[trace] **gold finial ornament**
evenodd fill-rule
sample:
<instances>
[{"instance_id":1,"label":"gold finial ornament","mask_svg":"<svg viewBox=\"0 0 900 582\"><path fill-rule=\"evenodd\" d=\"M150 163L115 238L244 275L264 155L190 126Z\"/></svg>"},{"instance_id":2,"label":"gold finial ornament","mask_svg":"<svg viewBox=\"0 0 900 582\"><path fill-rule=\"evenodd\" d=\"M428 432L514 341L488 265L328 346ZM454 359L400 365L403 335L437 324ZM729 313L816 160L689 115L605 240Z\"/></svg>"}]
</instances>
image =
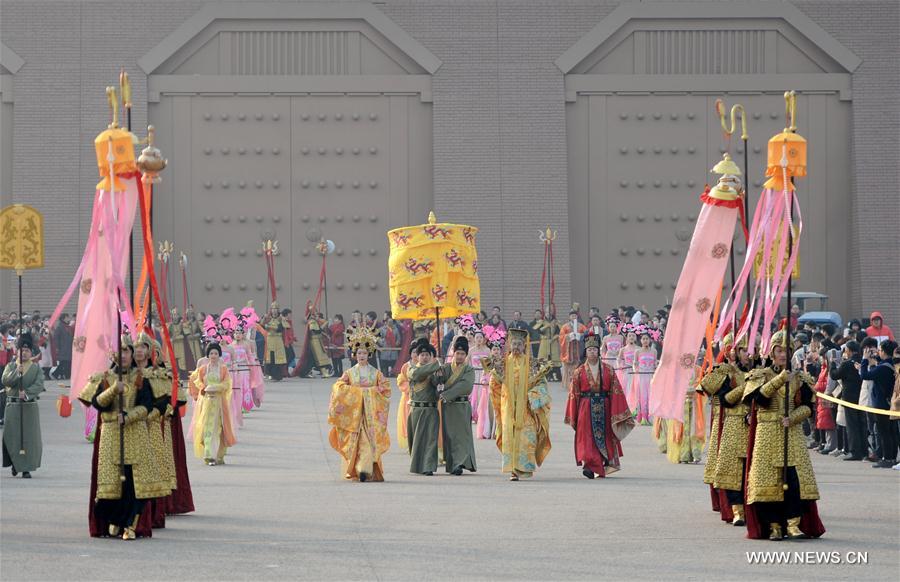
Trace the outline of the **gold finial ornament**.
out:
<instances>
[{"instance_id":1,"label":"gold finial ornament","mask_svg":"<svg viewBox=\"0 0 900 582\"><path fill-rule=\"evenodd\" d=\"M436 216L433 210L429 212L428 221L429 224L436 224Z\"/></svg>"},{"instance_id":2,"label":"gold finial ornament","mask_svg":"<svg viewBox=\"0 0 900 582\"><path fill-rule=\"evenodd\" d=\"M791 90L784 93L786 112L786 120L789 126L784 129L785 134L788 132L795 133L797 129L796 120L796 102L797 100L796 91Z\"/></svg>"},{"instance_id":3,"label":"gold finial ornament","mask_svg":"<svg viewBox=\"0 0 900 582\"><path fill-rule=\"evenodd\" d=\"M548 245L550 244L558 238L558 231L552 229L548 226L545 231L541 232L539 236L540 241Z\"/></svg>"},{"instance_id":4,"label":"gold finial ornament","mask_svg":"<svg viewBox=\"0 0 900 582\"><path fill-rule=\"evenodd\" d=\"M0 269L14 269L19 277L26 270L41 268L44 266L44 251L43 218L40 212L30 206L19 204L13 204L0 211Z\"/></svg>"},{"instance_id":5,"label":"gold finial ornament","mask_svg":"<svg viewBox=\"0 0 900 582\"><path fill-rule=\"evenodd\" d=\"M132 95L131 86L128 74L123 68L120 73L120 87L123 109L132 109Z\"/></svg>"},{"instance_id":6,"label":"gold finial ornament","mask_svg":"<svg viewBox=\"0 0 900 582\"><path fill-rule=\"evenodd\" d=\"M111 121L107 129L115 129L119 127L118 120L118 101L115 87L109 86L106 89L107 98L111 111Z\"/></svg>"},{"instance_id":7,"label":"gold finial ornament","mask_svg":"<svg viewBox=\"0 0 900 582\"><path fill-rule=\"evenodd\" d=\"M155 135L155 127L149 124L148 129L148 146L143 149L137 161L137 166L146 177L153 183L160 183L159 172L166 168L167 164L167 160L163 158L159 149L155 147L154 143Z\"/></svg>"},{"instance_id":8,"label":"gold finial ornament","mask_svg":"<svg viewBox=\"0 0 900 582\"><path fill-rule=\"evenodd\" d=\"M279 254L278 244L277 240L268 239L263 242L262 249L264 254L269 255L275 256Z\"/></svg>"},{"instance_id":9,"label":"gold finial ornament","mask_svg":"<svg viewBox=\"0 0 900 582\"><path fill-rule=\"evenodd\" d=\"M711 173L720 174L728 174L736 176L740 176L742 174L740 169L728 153L725 153L722 160L715 165L711 171Z\"/></svg>"},{"instance_id":10,"label":"gold finial ornament","mask_svg":"<svg viewBox=\"0 0 900 582\"><path fill-rule=\"evenodd\" d=\"M730 137L734 132L736 128L736 116L740 112L742 134L741 132L741 139L745 141L749 139L747 124L746 112L744 108L741 104L736 104L731 108L730 115L730 129L726 122L725 105L723 99L717 99L715 103L716 111L719 117L722 128L725 134Z\"/></svg>"},{"instance_id":11,"label":"gold finial ornament","mask_svg":"<svg viewBox=\"0 0 900 582\"><path fill-rule=\"evenodd\" d=\"M738 177L741 173L740 169L733 161L728 153L725 153L722 160L715 165L710 172L721 175L716 186L710 189L709 196L711 198L730 201L736 200L740 195L741 187L741 182Z\"/></svg>"},{"instance_id":12,"label":"gold finial ornament","mask_svg":"<svg viewBox=\"0 0 900 582\"><path fill-rule=\"evenodd\" d=\"M163 240L159 245L159 252L158 256L159 260L167 263L169 259L174 252L174 244L167 240Z\"/></svg>"}]
</instances>

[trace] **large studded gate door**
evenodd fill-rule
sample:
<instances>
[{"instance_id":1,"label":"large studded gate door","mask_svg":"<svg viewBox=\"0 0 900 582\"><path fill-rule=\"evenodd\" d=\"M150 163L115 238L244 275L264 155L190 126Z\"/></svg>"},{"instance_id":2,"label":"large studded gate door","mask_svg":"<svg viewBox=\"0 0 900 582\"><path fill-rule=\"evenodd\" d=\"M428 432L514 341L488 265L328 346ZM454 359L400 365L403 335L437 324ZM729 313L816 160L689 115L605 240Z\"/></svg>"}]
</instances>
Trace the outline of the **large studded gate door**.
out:
<instances>
[{"instance_id":1,"label":"large studded gate door","mask_svg":"<svg viewBox=\"0 0 900 582\"><path fill-rule=\"evenodd\" d=\"M269 291L262 245L266 239L279 243L275 264L278 298L283 307L292 307L300 320L305 303L316 296L323 260L316 248L321 239L334 240L336 251L327 257L327 310L332 313L387 309L387 230L425 219L433 204L432 165L431 76L441 64L437 58L369 3L208 3L139 61L148 76L149 118L157 127L157 141L171 163L156 191L154 231L157 240L168 240L189 257L190 300L199 310L211 312L252 299L260 309L268 302ZM171 289L180 298L180 284Z\"/></svg>"},{"instance_id":2,"label":"large studded gate door","mask_svg":"<svg viewBox=\"0 0 900 582\"><path fill-rule=\"evenodd\" d=\"M849 131L852 72L861 61L791 4L746 0L740 3L624 2L555 61L565 76L568 155L569 216L573 298L606 308L622 304L656 308L671 300L700 208L698 197L711 177L708 170L720 159L726 145L714 107L716 98L745 105L750 123L749 175L745 177L752 202L758 199L764 177L766 141L784 128L784 91L798 91L799 128L810 144L809 174L798 187L806 225L801 245L800 289L828 293L831 309L846 310L849 300L846 219L850 211ZM743 153L738 131L730 143L732 156L743 166ZM743 264L744 244L735 244L737 264Z\"/></svg>"},{"instance_id":3,"label":"large studded gate door","mask_svg":"<svg viewBox=\"0 0 900 582\"><path fill-rule=\"evenodd\" d=\"M164 187L174 195L157 197L158 239L174 240L177 251L187 253L191 301L201 310L216 311L227 305L243 305L249 298L264 306L270 293L261 249L265 239L278 241L276 264L277 294L282 305L301 309L317 292L323 259L315 248L321 239L334 240L336 251L327 257L327 298L329 311L347 314L353 309L380 310L386 307L386 230L425 217L430 206L430 106L412 95L318 96L196 95L163 97L160 109L160 144L172 160L171 174L164 176ZM170 287L180 307L181 288L177 281Z\"/></svg>"}]
</instances>

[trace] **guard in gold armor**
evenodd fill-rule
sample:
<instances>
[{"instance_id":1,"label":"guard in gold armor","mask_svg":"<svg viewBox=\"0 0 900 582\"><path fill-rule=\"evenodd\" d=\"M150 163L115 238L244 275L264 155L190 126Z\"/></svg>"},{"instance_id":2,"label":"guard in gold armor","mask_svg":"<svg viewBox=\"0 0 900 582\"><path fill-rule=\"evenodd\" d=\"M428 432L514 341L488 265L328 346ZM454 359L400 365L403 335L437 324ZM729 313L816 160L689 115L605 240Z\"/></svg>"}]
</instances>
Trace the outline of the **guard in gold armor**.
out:
<instances>
[{"instance_id":1,"label":"guard in gold armor","mask_svg":"<svg viewBox=\"0 0 900 582\"><path fill-rule=\"evenodd\" d=\"M203 348L201 344L202 330L200 323L192 306L185 309L182 325L183 334L194 360L194 363L202 357L203 353Z\"/></svg>"},{"instance_id":2,"label":"guard in gold armor","mask_svg":"<svg viewBox=\"0 0 900 582\"><path fill-rule=\"evenodd\" d=\"M742 402L745 378L750 366L746 337L734 346L733 335L729 334L723 339L722 346L725 361L714 366L711 372L704 377L698 389L710 395L712 406L712 421L709 451L704 473L704 483L709 484L715 507L718 503L723 520L737 526L745 526L744 507L744 473L749 427L746 418L749 408Z\"/></svg>"},{"instance_id":3,"label":"guard in gold armor","mask_svg":"<svg viewBox=\"0 0 900 582\"><path fill-rule=\"evenodd\" d=\"M147 500L167 494L166 484L162 482L151 446L147 423L148 415L154 404L150 384L141 371L130 366L123 367L121 382L115 369L92 376L78 399L100 410L101 429L98 455L96 501L94 509L97 518L109 524L109 534L128 540L135 539L137 523ZM120 453L120 430L124 436L124 459ZM123 343L123 349L133 354L134 348ZM123 405L120 409L120 394Z\"/></svg>"},{"instance_id":4,"label":"guard in gold armor","mask_svg":"<svg viewBox=\"0 0 900 582\"><path fill-rule=\"evenodd\" d=\"M790 372L787 368L789 355L794 349L783 330L773 335L769 352L770 366L754 369L747 377L743 393L743 403L751 405L747 458L748 462L746 490L746 520L749 538L767 538L776 542L786 537L793 539L821 536L825 530L818 516L816 504L819 494L812 466L801 427L802 421L812 415L811 405L815 380L806 372ZM784 454L785 431L787 431L787 460Z\"/></svg>"},{"instance_id":5,"label":"guard in gold armor","mask_svg":"<svg viewBox=\"0 0 900 582\"><path fill-rule=\"evenodd\" d=\"M285 330L291 326L286 319L280 314L278 303L274 302L270 305L270 310L263 319L262 324L267 333L265 353L263 359L266 373L273 381L281 381L284 375L285 367L287 363L284 338Z\"/></svg>"},{"instance_id":6,"label":"guard in gold armor","mask_svg":"<svg viewBox=\"0 0 900 582\"><path fill-rule=\"evenodd\" d=\"M324 347L323 338L326 331L325 327L327 323L322 314L314 312L308 304L306 316L307 322L301 355L294 374L303 377L310 377L313 368L318 368L322 378L329 378L333 376L332 363Z\"/></svg>"},{"instance_id":7,"label":"guard in gold armor","mask_svg":"<svg viewBox=\"0 0 900 582\"><path fill-rule=\"evenodd\" d=\"M178 312L177 308L172 308L171 313L172 314L171 321L168 325L171 340L181 377L186 378L190 370L194 369L195 365L195 355L191 352L185 332L182 320Z\"/></svg>"},{"instance_id":8,"label":"guard in gold armor","mask_svg":"<svg viewBox=\"0 0 900 582\"><path fill-rule=\"evenodd\" d=\"M150 503L153 514L152 524L154 528L165 527L165 500L177 486L173 451L171 439L166 437L172 433L168 417L171 407L169 403L172 384L171 374L165 369L151 364L151 354L159 352L157 342L145 333L141 333L135 341L135 365L149 384L152 392L152 407L147 416L147 424L152 453L158 468L161 482L160 495Z\"/></svg>"}]
</instances>

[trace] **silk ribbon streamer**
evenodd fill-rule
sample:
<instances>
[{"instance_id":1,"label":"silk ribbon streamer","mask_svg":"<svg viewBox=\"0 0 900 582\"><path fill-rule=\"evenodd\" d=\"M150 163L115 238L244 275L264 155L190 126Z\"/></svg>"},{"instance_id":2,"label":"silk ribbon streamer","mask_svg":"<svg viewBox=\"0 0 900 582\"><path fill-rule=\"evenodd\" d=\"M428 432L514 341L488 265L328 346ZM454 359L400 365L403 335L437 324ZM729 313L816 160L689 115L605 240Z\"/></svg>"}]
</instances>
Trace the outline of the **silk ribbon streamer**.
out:
<instances>
[{"instance_id":1,"label":"silk ribbon streamer","mask_svg":"<svg viewBox=\"0 0 900 582\"><path fill-rule=\"evenodd\" d=\"M720 322L716 337L722 337L725 328L733 318L740 299L750 279L756 256L762 251L762 263L751 291L751 300L747 315L735 336L737 340L747 335L751 353L755 351L757 330L762 323L762 350L766 352L771 334L770 327L782 295L793 272L797 259L803 222L799 204L795 194L789 187L780 192L768 189L764 191L757 206L750 232L750 237L744 264L737 282L726 303L725 313ZM793 238L793 245L788 249L788 229L795 228L791 219L791 207L796 215L796 228ZM768 265L777 265L771 277L768 272ZM785 256L789 257L785 265Z\"/></svg>"},{"instance_id":2,"label":"silk ribbon streamer","mask_svg":"<svg viewBox=\"0 0 900 582\"><path fill-rule=\"evenodd\" d=\"M168 328L165 324L165 312L163 311L154 269L149 268L149 275L151 294L151 301L155 298L160 314L161 329L165 346L167 351L172 372L172 390L170 402L173 408L176 406L179 386L177 362ZM149 200L152 195L152 184L148 183L150 195L146 195L142 183L138 180L138 189L141 207L141 215L142 229L145 234L143 238L144 252L152 262L154 255L151 241L152 231L149 222Z\"/></svg>"}]
</instances>

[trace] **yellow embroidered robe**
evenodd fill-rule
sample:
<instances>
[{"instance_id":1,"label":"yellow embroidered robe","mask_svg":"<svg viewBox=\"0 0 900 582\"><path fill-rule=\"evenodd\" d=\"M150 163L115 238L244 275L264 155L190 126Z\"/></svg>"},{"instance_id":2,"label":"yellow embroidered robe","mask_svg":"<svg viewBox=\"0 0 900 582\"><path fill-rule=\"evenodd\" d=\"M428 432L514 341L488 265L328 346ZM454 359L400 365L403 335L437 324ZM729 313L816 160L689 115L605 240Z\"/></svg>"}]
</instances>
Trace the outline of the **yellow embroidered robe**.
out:
<instances>
[{"instance_id":1,"label":"yellow embroidered robe","mask_svg":"<svg viewBox=\"0 0 900 582\"><path fill-rule=\"evenodd\" d=\"M342 476L349 480L359 480L361 473L365 473L369 481L383 481L382 455L390 449L390 438L388 430L388 418L391 390L389 382L372 364L362 368L355 364L341 376L333 385L329 409L328 422L332 427L329 433L329 444L342 456Z\"/></svg>"},{"instance_id":2,"label":"yellow embroidered robe","mask_svg":"<svg viewBox=\"0 0 900 582\"><path fill-rule=\"evenodd\" d=\"M496 434L496 444L502 455L502 472L515 474L521 477L530 477L542 463L551 448L549 434L550 412L550 396L542 373L531 377L530 360L528 353L520 356L507 355L503 371L494 368L491 378L491 397L497 423Z\"/></svg>"}]
</instances>

